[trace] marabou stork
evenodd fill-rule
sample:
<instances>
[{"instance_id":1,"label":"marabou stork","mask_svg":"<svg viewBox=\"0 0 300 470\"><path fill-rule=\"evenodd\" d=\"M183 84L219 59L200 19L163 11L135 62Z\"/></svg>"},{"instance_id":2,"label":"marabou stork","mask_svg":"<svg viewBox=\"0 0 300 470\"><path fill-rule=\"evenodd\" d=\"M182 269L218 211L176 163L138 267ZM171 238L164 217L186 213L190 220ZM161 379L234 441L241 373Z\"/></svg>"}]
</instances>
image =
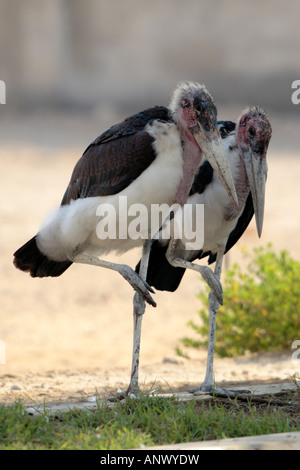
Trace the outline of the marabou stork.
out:
<instances>
[{"instance_id":1,"label":"marabou stork","mask_svg":"<svg viewBox=\"0 0 300 470\"><path fill-rule=\"evenodd\" d=\"M14 265L21 270L30 273L32 277L60 276L73 263L80 263L103 267L117 271L126 279L136 292L134 303L134 316L141 316L145 307L145 301L154 306L156 305L151 295L152 289L145 281L150 244L144 240L151 239L151 222L142 237L130 237L127 225L125 234L120 222L119 203L122 195L126 198L128 209L138 202L147 208L147 223L152 204L184 204L187 200L192 183L204 155L218 174L230 196L237 202L234 185L227 158L217 126L217 112L211 96L204 85L193 82L181 82L173 93L169 108L157 106L145 110L126 119L103 133L89 145L76 165L60 206L47 217L36 235L14 253ZM107 262L97 257L113 250L122 253L143 244L142 271L139 275L127 265ZM98 223L104 215L101 211L102 206L113 208L115 216L115 230L106 237L98 237ZM203 274L216 290L216 296L220 295L220 285L212 272ZM117 235L122 228L122 236ZM136 383L131 389L137 389Z\"/></svg>"},{"instance_id":2,"label":"marabou stork","mask_svg":"<svg viewBox=\"0 0 300 470\"><path fill-rule=\"evenodd\" d=\"M208 161L204 161L200 167L190 191L190 196L184 209L192 203L194 217L197 204L204 204L204 243L200 250L186 250L184 237L180 240L176 239L170 240L162 239L154 240L151 247L148 269L147 282L158 290L175 291L179 285L185 272L185 268L189 268L194 260L208 257L208 264L215 262L215 275L220 281L223 257L241 237L255 213L257 233L261 237L264 213L265 185L267 174L267 168L266 155L272 132L271 125L265 112L257 106L246 110L240 118L237 125L230 121L222 121L218 123L221 136L228 155L229 163L234 180L239 203L237 208L232 202L224 190L222 184ZM215 393L221 396L235 396L237 392L233 390L226 390L214 387L213 365L216 321L216 315L220 303L212 290L209 295L209 328L208 353L205 379L203 383L189 391L195 395L203 393Z\"/></svg>"}]
</instances>

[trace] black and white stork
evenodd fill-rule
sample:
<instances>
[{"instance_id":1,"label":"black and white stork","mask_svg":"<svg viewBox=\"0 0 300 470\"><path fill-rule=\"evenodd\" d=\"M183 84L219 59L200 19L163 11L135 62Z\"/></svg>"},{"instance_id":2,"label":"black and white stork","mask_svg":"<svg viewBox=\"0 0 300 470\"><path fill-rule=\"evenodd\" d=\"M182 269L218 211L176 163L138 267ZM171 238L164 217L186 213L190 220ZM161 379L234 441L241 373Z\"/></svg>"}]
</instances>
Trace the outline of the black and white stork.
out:
<instances>
[{"instance_id":1,"label":"black and white stork","mask_svg":"<svg viewBox=\"0 0 300 470\"><path fill-rule=\"evenodd\" d=\"M211 96L204 85L193 82L181 82L174 91L169 108L157 106L145 110L126 119L103 133L89 145L76 165L60 206L48 215L37 234L14 253L14 263L17 268L30 273L32 277L60 276L73 263L82 263L107 268L117 271L127 280L136 292L134 307L135 316L144 312L145 301L154 306L156 305L150 293L153 289L145 282L150 245L144 240L151 239L151 222L143 237L130 237L128 231L124 234L124 227L122 227L122 237L118 236L120 219L119 206L120 198L125 196L128 209L137 203L147 208L147 214L151 214L151 204L184 204L188 198L189 192L203 156L209 161L233 199L237 201L234 185L227 158L217 126L217 112ZM97 257L112 251L122 253L143 244L142 271L138 274L129 266L102 260ZM111 237L99 237L97 231L98 224L101 218L99 211L103 205L114 208L116 216L116 227ZM216 287L216 296L221 288L212 271L208 278Z\"/></svg>"},{"instance_id":2,"label":"black and white stork","mask_svg":"<svg viewBox=\"0 0 300 470\"><path fill-rule=\"evenodd\" d=\"M227 195L218 177L207 160L200 167L191 189L189 198L183 210L191 203L194 217L197 204L204 204L204 239L202 248L198 250L186 250L185 246L188 240L164 239L154 240L151 248L148 267L147 282L158 290L174 291L178 288L186 268L194 267L194 260L208 257L208 264L215 262L215 275L220 280L224 254L230 250L241 237L255 214L258 235L261 236L264 213L265 187L267 172L266 155L272 132L271 125L265 112L257 106L246 110L236 124L230 121L222 121L218 123L221 136L228 155L229 163L234 180L238 198L238 206L235 206ZM215 294L212 290L209 295L209 331L207 364L205 380L201 385L191 390L195 395L203 393L214 393L224 396L236 396L236 390L226 390L214 387L213 365L216 321L216 316L220 303Z\"/></svg>"}]
</instances>

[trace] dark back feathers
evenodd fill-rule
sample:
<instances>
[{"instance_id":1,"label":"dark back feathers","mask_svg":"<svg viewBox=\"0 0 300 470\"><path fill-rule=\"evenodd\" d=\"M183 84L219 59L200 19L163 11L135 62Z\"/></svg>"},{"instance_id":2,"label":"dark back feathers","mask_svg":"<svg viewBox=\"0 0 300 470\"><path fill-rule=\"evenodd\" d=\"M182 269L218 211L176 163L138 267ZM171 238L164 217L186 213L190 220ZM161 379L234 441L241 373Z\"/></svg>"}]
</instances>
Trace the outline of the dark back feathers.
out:
<instances>
[{"instance_id":1,"label":"dark back feathers","mask_svg":"<svg viewBox=\"0 0 300 470\"><path fill-rule=\"evenodd\" d=\"M145 130L146 125L150 123L154 120L158 120L170 122L172 121L167 108L157 106L148 109L126 119L119 124L113 126L98 137L89 145L76 165L73 171L70 182L61 203L62 205L69 204L71 200L88 197L112 195L116 194L124 189L134 181L152 162L156 157L154 149L152 145L153 139Z\"/></svg>"}]
</instances>

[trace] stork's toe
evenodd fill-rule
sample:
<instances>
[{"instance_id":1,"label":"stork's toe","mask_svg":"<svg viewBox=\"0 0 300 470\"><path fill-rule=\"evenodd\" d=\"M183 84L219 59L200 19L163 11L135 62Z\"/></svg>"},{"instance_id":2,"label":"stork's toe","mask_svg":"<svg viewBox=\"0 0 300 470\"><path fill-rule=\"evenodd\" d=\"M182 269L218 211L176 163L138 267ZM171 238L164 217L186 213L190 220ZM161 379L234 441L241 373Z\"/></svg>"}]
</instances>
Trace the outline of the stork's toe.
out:
<instances>
[{"instance_id":1,"label":"stork's toe","mask_svg":"<svg viewBox=\"0 0 300 470\"><path fill-rule=\"evenodd\" d=\"M240 395L242 394L246 394L248 395L252 393L250 390L246 389L228 389L217 387L213 385L207 385L204 383L200 385L189 390L187 391L195 396L208 395L223 398L232 398L232 399L236 398Z\"/></svg>"},{"instance_id":2,"label":"stork's toe","mask_svg":"<svg viewBox=\"0 0 300 470\"><path fill-rule=\"evenodd\" d=\"M154 293L153 289L149 286L147 282L142 279L139 275L128 266L123 264L120 270L121 275L126 279L133 288L133 289L144 297L145 301L146 302L154 307L156 307L156 303L149 292Z\"/></svg>"}]
</instances>

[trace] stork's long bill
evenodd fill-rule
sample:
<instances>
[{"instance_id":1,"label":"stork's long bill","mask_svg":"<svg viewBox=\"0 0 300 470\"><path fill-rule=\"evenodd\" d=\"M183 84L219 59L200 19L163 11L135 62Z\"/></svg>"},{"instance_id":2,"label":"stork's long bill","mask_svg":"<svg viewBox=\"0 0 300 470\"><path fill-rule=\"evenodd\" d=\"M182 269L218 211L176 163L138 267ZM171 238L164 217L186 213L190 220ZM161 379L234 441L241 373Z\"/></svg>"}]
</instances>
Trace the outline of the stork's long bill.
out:
<instances>
[{"instance_id":1,"label":"stork's long bill","mask_svg":"<svg viewBox=\"0 0 300 470\"><path fill-rule=\"evenodd\" d=\"M244 114L239 121L237 141L243 156L247 175L249 182L254 208L257 231L259 237L261 236L264 216L265 196L265 189L267 174L267 166L266 155L269 143L272 133L271 125L264 111L256 107ZM247 147L239 144L243 133L244 139L247 143Z\"/></svg>"},{"instance_id":2,"label":"stork's long bill","mask_svg":"<svg viewBox=\"0 0 300 470\"><path fill-rule=\"evenodd\" d=\"M212 126L208 131L199 126L199 131L194 133L194 137L201 148L204 155L218 176L224 187L236 206L238 206L238 200L233 178L228 161L228 158L218 130L216 127Z\"/></svg>"}]
</instances>

